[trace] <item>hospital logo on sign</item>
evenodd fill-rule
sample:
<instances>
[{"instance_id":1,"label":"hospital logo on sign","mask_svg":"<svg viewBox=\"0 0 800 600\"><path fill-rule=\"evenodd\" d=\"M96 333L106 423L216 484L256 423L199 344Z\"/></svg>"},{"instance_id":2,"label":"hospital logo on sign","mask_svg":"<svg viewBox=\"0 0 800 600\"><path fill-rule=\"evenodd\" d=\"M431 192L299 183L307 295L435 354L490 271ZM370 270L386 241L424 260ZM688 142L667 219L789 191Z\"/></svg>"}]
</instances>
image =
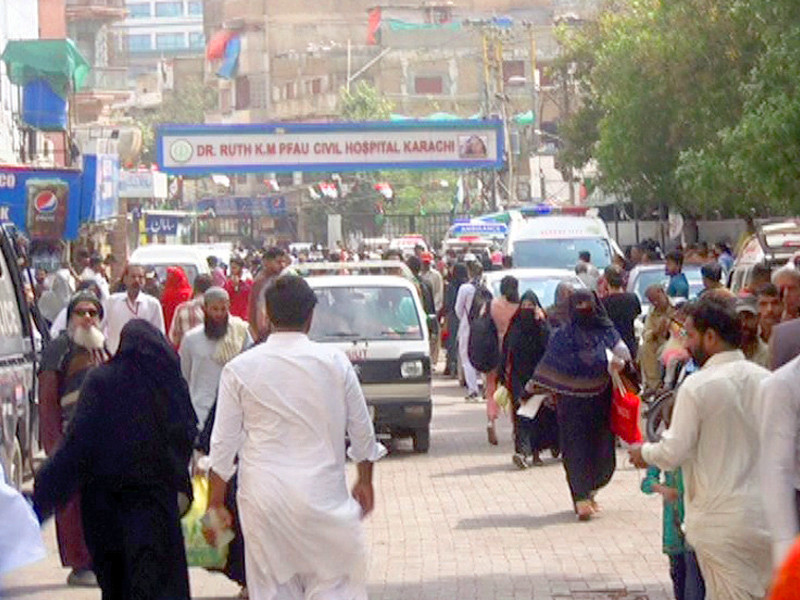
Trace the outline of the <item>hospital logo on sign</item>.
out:
<instances>
[{"instance_id":1,"label":"hospital logo on sign","mask_svg":"<svg viewBox=\"0 0 800 600\"><path fill-rule=\"evenodd\" d=\"M193 148L190 142L184 139L180 139L173 142L170 146L169 152L170 156L175 162L184 163L190 160L193 155Z\"/></svg>"}]
</instances>

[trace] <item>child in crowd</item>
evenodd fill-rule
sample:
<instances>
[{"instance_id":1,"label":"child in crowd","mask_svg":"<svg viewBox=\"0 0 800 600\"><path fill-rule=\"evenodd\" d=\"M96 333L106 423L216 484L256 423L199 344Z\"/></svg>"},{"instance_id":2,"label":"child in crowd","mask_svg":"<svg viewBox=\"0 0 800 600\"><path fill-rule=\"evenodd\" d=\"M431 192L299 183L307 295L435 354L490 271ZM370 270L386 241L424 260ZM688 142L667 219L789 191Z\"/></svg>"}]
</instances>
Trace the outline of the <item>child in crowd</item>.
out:
<instances>
[{"instance_id":1,"label":"child in crowd","mask_svg":"<svg viewBox=\"0 0 800 600\"><path fill-rule=\"evenodd\" d=\"M695 554L686 542L683 531L684 512L684 492L681 468L674 471L664 471L663 484L661 480L662 471L654 466L649 466L640 487L645 494L659 493L663 498L663 529L662 534L663 552L668 556L670 564L670 573L676 600L702 600L705 596L704 583Z\"/></svg>"}]
</instances>

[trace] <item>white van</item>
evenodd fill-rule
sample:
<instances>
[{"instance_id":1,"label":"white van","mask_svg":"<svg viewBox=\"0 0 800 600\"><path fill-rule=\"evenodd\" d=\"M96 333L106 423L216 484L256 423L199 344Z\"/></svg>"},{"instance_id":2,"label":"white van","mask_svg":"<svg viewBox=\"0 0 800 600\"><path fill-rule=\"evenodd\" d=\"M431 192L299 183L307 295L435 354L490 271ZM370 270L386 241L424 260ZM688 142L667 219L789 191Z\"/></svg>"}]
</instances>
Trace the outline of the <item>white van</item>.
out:
<instances>
[{"instance_id":1,"label":"white van","mask_svg":"<svg viewBox=\"0 0 800 600\"><path fill-rule=\"evenodd\" d=\"M412 437L415 452L428 452L432 403L431 367L427 318L414 284L403 277L388 275L325 275L306 277L318 300L309 335L312 340L337 346L346 353L356 370L379 437L389 438Z\"/></svg>"},{"instance_id":2,"label":"white van","mask_svg":"<svg viewBox=\"0 0 800 600\"><path fill-rule=\"evenodd\" d=\"M763 264L768 266L774 271L793 259L800 249L800 219L772 219L756 222L756 232L746 239L737 255L730 277L730 288L732 292L737 293L751 285L753 267L757 264Z\"/></svg>"},{"instance_id":3,"label":"white van","mask_svg":"<svg viewBox=\"0 0 800 600\"><path fill-rule=\"evenodd\" d=\"M211 274L207 261L207 251L197 247L181 245L157 244L151 244L136 248L129 257L129 263L142 265L149 269L154 269L160 282L166 282L166 268L172 266L178 266L183 269L190 283L193 284L195 277L199 274Z\"/></svg>"},{"instance_id":4,"label":"white van","mask_svg":"<svg viewBox=\"0 0 800 600\"><path fill-rule=\"evenodd\" d=\"M580 252L587 251L591 254L591 263L599 269L609 266L615 253L621 255L622 251L610 235L604 222L599 217L562 215L553 216L543 215L512 222L505 246L505 254L512 256L514 268L523 268L573 269L578 261Z\"/></svg>"}]
</instances>

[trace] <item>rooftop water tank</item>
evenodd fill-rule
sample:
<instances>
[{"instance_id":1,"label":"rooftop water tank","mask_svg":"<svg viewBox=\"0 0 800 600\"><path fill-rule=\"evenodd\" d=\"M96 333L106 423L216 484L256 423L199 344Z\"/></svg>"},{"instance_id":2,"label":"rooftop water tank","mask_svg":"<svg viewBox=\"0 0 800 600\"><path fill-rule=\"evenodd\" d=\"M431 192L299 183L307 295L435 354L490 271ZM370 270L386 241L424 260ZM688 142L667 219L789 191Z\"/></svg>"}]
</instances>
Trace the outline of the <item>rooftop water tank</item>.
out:
<instances>
[{"instance_id":1,"label":"rooftop water tank","mask_svg":"<svg viewBox=\"0 0 800 600\"><path fill-rule=\"evenodd\" d=\"M55 93L47 80L39 78L31 81L23 87L22 120L30 126L43 131L63 131L67 129L68 113L68 104L66 99Z\"/></svg>"}]
</instances>

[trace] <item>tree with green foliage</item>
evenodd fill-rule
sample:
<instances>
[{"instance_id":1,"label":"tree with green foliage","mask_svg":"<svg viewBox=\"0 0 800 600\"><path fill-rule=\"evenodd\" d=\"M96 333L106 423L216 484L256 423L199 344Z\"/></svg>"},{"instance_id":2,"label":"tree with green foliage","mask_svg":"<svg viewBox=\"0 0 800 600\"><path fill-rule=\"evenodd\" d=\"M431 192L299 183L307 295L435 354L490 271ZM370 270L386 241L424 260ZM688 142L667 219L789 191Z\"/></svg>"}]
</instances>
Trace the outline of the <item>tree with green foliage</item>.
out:
<instances>
[{"instance_id":1,"label":"tree with green foliage","mask_svg":"<svg viewBox=\"0 0 800 600\"><path fill-rule=\"evenodd\" d=\"M566 143L559 159L574 168L582 168L589 159L596 159L600 174L598 183L604 191L625 195L644 209L676 207L694 215L708 207L697 204L697 195L682 185L681 158L716 141L719 132L739 122L746 96L744 84L757 61L763 46L748 0L612 0L596 20L576 29L560 31L563 52L554 69L557 74L573 73L584 105L566 120L560 134Z\"/></svg>"},{"instance_id":2,"label":"tree with green foliage","mask_svg":"<svg viewBox=\"0 0 800 600\"><path fill-rule=\"evenodd\" d=\"M753 26L760 31L763 49L742 88L744 98L742 114L736 123L721 129L705 146L684 152L679 170L686 192L695 196L706 205L722 211L735 207L748 214L797 214L800 209L800 90L800 4L795 0L753 0L750 4Z\"/></svg>"},{"instance_id":3,"label":"tree with green foliage","mask_svg":"<svg viewBox=\"0 0 800 600\"><path fill-rule=\"evenodd\" d=\"M164 96L163 102L154 109L137 109L131 113L142 132L142 151L139 160L144 163L156 163L156 153L155 142L156 126L163 123L203 123L206 112L213 109L216 105L216 93L215 88L204 85L201 79L189 80L178 89Z\"/></svg>"},{"instance_id":4,"label":"tree with green foliage","mask_svg":"<svg viewBox=\"0 0 800 600\"><path fill-rule=\"evenodd\" d=\"M353 88L342 87L340 93L340 113L343 119L350 121L365 121L388 120L394 107L393 103L384 96L374 87L367 82L362 80Z\"/></svg>"}]
</instances>

